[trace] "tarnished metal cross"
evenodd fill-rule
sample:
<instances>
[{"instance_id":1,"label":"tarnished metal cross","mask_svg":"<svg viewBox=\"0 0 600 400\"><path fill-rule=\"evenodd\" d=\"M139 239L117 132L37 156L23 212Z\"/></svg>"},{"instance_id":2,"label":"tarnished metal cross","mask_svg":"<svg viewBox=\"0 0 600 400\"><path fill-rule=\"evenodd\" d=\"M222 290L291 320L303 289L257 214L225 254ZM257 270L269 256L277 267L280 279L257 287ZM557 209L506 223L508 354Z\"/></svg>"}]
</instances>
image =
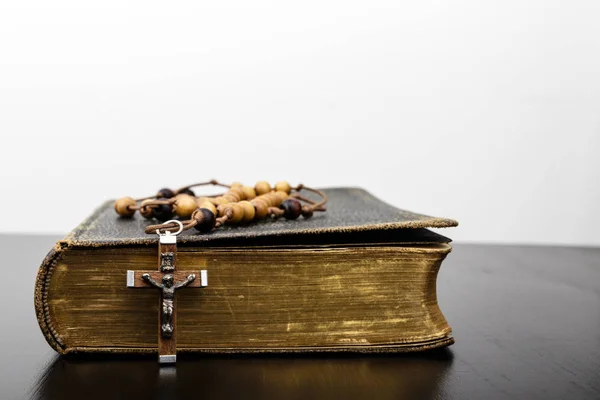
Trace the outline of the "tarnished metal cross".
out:
<instances>
[{"instance_id":1,"label":"tarnished metal cross","mask_svg":"<svg viewBox=\"0 0 600 400\"><path fill-rule=\"evenodd\" d=\"M153 287L162 291L159 306L159 319L158 350L160 363L176 363L176 305L175 290L185 287L207 287L207 270L195 271L176 271L177 253L176 236L180 231L173 234L168 231L164 234L160 234L158 253L158 271L127 271L127 287L136 288L146 288ZM180 221L167 221L176 223Z\"/></svg>"}]
</instances>

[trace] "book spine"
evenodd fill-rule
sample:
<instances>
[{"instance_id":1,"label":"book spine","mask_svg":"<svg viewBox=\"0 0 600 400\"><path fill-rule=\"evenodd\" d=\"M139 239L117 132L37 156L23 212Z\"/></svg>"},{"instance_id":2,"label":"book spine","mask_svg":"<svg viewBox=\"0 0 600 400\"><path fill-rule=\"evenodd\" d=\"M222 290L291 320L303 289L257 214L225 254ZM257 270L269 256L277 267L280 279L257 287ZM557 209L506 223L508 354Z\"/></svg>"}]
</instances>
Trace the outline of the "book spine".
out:
<instances>
[{"instance_id":1,"label":"book spine","mask_svg":"<svg viewBox=\"0 0 600 400\"><path fill-rule=\"evenodd\" d=\"M34 294L34 301L36 316L41 330L46 340L51 347L60 354L64 354L64 344L62 340L54 327L50 317L47 295L51 276L58 262L64 253L65 249L61 242L58 242L52 250L47 254L37 272Z\"/></svg>"}]
</instances>

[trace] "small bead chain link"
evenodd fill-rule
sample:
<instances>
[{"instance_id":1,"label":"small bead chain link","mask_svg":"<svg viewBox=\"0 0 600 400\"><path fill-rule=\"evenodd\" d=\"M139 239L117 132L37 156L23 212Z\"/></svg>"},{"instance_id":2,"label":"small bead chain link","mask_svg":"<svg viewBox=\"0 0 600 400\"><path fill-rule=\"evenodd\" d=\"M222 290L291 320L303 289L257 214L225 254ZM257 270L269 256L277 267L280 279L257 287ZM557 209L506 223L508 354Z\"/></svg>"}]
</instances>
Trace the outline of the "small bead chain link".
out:
<instances>
[{"instance_id":1,"label":"small bead chain link","mask_svg":"<svg viewBox=\"0 0 600 400\"><path fill-rule=\"evenodd\" d=\"M167 188L160 189L154 196L137 199L130 197L123 197L115 201L114 207L117 214L123 217L132 217L137 210L145 218L151 220L166 221L171 219L176 215L181 218L184 230L193 228L202 233L207 233L225 224L243 224L268 217L277 218L296 219L301 215L305 218L309 218L316 212L324 212L327 198L323 192L301 185L293 187L286 181L277 182L273 187L266 181L257 182L254 186L245 186L238 182L227 185L214 180L185 186L175 191ZM227 192L213 196L196 196L191 188L209 185L227 188ZM179 225L174 223L150 225L145 228L145 233L154 233L158 230L162 232L179 230ZM321 200L316 202L301 195L302 190L319 195Z\"/></svg>"}]
</instances>

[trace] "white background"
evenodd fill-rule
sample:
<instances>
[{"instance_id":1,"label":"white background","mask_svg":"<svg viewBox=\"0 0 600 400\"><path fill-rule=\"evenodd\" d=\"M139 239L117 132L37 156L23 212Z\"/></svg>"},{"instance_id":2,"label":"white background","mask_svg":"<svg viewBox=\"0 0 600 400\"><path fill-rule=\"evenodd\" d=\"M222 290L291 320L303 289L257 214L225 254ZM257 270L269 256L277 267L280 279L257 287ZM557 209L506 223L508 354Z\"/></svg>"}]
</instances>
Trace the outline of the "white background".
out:
<instances>
[{"instance_id":1,"label":"white background","mask_svg":"<svg viewBox=\"0 0 600 400\"><path fill-rule=\"evenodd\" d=\"M0 6L0 129L2 148L0 160L0 232L67 233L104 200L125 195L142 196L161 188L214 178L225 181L288 180L315 186L359 185L400 208L459 219L461 227L443 232L458 241L600 244L600 187L600 2L592 0L466 1L272 1L185 2L44 0L40 1L3 1Z\"/></svg>"}]
</instances>

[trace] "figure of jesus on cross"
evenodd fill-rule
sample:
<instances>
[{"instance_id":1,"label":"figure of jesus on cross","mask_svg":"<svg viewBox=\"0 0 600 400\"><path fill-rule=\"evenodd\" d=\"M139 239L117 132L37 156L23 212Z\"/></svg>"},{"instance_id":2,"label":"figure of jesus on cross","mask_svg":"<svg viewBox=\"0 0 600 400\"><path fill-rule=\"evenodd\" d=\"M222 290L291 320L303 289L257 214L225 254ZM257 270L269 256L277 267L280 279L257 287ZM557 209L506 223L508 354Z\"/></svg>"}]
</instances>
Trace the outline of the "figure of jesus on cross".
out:
<instances>
[{"instance_id":1,"label":"figure of jesus on cross","mask_svg":"<svg viewBox=\"0 0 600 400\"><path fill-rule=\"evenodd\" d=\"M163 337L168 338L172 337L174 327L173 322L174 303L175 290L186 286L195 280L197 275L191 274L182 282L174 284L174 279L172 274L165 274L162 279L162 283L159 283L154 280L149 273L144 273L141 278L148 283L162 290L162 310L161 333Z\"/></svg>"},{"instance_id":2,"label":"figure of jesus on cross","mask_svg":"<svg viewBox=\"0 0 600 400\"><path fill-rule=\"evenodd\" d=\"M154 287L161 290L159 321L158 350L160 363L176 363L176 305L175 290L186 287L207 287L207 270L200 271L200 281L195 272L175 271L177 254L176 239L177 233L172 234L168 231L164 234L160 234L158 263L159 267L158 271L127 271L127 287L140 288Z\"/></svg>"}]
</instances>

